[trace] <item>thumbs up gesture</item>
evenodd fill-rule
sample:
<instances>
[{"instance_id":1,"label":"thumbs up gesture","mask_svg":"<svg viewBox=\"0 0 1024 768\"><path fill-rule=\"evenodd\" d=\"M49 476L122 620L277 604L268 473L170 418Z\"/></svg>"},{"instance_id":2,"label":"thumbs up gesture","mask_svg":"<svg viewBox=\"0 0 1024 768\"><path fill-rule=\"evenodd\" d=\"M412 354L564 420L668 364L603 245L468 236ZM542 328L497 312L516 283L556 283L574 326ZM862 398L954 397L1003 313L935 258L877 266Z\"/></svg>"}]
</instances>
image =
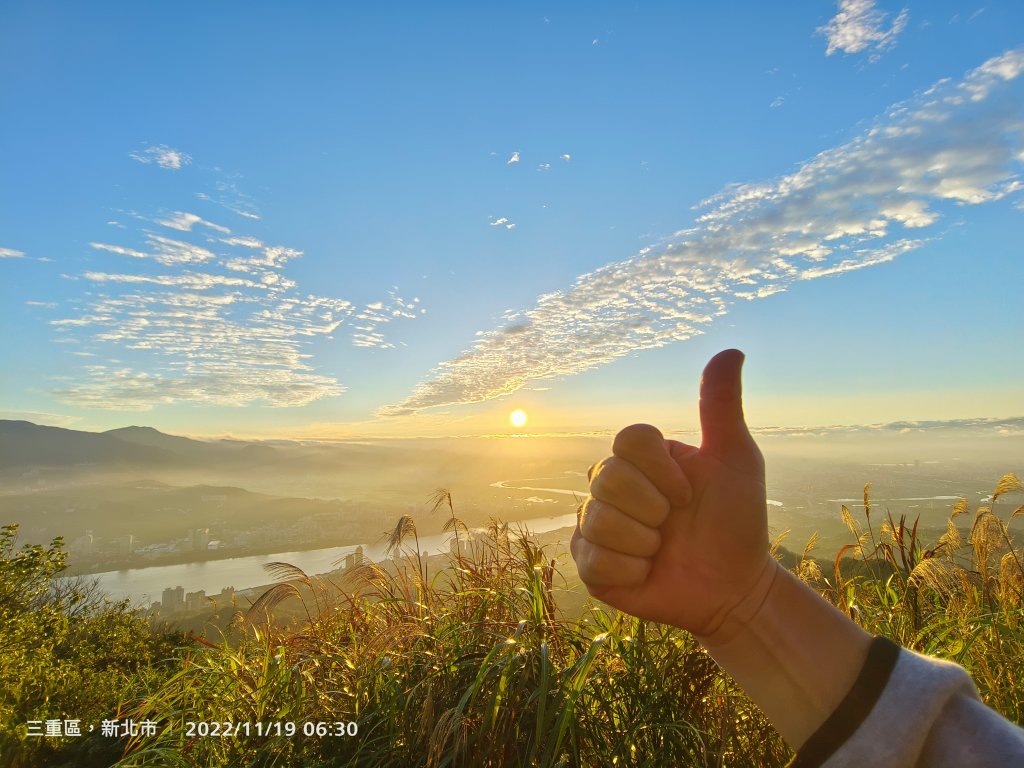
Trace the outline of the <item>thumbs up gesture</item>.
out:
<instances>
[{"instance_id":1,"label":"thumbs up gesture","mask_svg":"<svg viewBox=\"0 0 1024 768\"><path fill-rule=\"evenodd\" d=\"M741 370L745 356L736 349L718 353L705 367L700 386L701 447L666 439L654 426L639 424L622 429L614 439L612 455L590 469L590 496L582 506L570 548L583 582L592 596L627 613L689 630L702 639L728 635L733 625L755 612L768 591L777 569L768 547L764 460L744 421L741 393Z\"/></svg>"}]
</instances>

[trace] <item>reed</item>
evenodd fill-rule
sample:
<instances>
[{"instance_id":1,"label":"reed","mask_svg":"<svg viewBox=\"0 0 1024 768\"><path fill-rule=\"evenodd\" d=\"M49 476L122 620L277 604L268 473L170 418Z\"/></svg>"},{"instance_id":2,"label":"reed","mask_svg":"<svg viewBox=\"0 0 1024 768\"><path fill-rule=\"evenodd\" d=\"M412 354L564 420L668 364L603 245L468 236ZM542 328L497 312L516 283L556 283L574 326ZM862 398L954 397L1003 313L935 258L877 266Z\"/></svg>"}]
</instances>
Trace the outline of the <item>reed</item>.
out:
<instances>
[{"instance_id":1,"label":"reed","mask_svg":"<svg viewBox=\"0 0 1024 768\"><path fill-rule=\"evenodd\" d=\"M18 734L27 712L43 712L30 689L57 696L57 682L49 681L36 626L70 639L50 650L62 654L73 639L80 658L94 658L96 648L125 663L81 689L93 696L92 712L156 723L157 735L127 739L118 766L336 766L460 768L471 766L784 766L792 754L766 719L686 632L619 613L588 599L580 615L567 616L557 599L583 590L568 556L554 557L525 532L493 519L483 534L467 529L449 492L441 488L428 503L457 537L449 556L429 558L421 550L414 518L402 517L388 534L390 559L381 563L363 561L337 575L314 577L285 562L267 566L276 583L214 639L192 637L161 657L130 612L95 601L85 609L81 592L63 594L49 589L64 563L61 546L14 548L14 529L5 529L0 550L0 614L9 630L0 640L15 671L0 674L0 686L15 704L0 709L6 757L16 765L39 765L37 749ZM982 506L956 501L942 529L926 534L920 522L880 509L864 486L864 519L841 507L851 540L826 560L814 556L819 540L813 536L798 557L781 550L782 533L772 544L773 555L793 563L794 573L872 633L884 635L914 650L952 660L968 668L986 702L1017 723L1024 721L1024 555L1010 527L1024 509L1007 501L1024 490L1016 475L1007 474ZM129 633L146 657L127 664L116 644ZM232 736L204 736L188 723L232 723ZM110 765L74 755L74 765ZM61 749L74 747L51 741L52 762Z\"/></svg>"}]
</instances>

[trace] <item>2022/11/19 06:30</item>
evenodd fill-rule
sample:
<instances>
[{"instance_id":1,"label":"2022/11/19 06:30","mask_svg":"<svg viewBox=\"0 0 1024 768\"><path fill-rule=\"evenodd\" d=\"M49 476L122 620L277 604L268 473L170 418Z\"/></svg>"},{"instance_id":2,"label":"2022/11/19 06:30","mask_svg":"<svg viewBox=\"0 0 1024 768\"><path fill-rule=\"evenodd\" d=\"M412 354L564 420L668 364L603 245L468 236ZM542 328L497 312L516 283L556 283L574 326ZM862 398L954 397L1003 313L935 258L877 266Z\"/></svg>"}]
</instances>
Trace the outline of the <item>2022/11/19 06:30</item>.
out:
<instances>
[{"instance_id":1,"label":"2022/11/19 06:30","mask_svg":"<svg viewBox=\"0 0 1024 768\"><path fill-rule=\"evenodd\" d=\"M229 737L254 735L259 736L283 736L290 737L299 734L309 737L352 737L358 735L358 725L355 721L318 722L310 721L299 724L291 721L264 721L250 722L214 721L186 721L185 726L185 734L186 738L201 737Z\"/></svg>"}]
</instances>

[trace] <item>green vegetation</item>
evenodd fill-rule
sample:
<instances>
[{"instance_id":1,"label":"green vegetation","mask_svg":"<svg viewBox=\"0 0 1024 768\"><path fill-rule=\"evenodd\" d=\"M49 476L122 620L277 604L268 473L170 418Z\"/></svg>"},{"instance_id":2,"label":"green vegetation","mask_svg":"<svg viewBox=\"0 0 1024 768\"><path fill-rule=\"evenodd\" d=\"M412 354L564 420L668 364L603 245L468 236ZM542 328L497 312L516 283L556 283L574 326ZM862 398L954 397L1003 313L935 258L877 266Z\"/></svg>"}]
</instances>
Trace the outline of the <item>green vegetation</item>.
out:
<instances>
[{"instance_id":1,"label":"green vegetation","mask_svg":"<svg viewBox=\"0 0 1024 768\"><path fill-rule=\"evenodd\" d=\"M100 743L123 766L557 766L620 765L781 766L791 754L770 724L686 632L631 618L589 602L581 617L567 617L559 607L561 580L576 573L529 539L495 522L486 537L471 541L446 491L434 498L459 542L447 569L428 571L411 517L402 518L392 536L393 564L363 563L340 579L310 576L284 563L275 567L279 580L222 637L179 642L172 665L161 663L169 636L153 633L123 605L101 602L78 587L55 591L53 578L65 564L60 545L14 548L14 529L4 529L0 582L0 640L7 663L0 672L0 752L10 765L110 764L81 757L100 738L26 738L26 721L76 717L87 723L113 717L154 722L156 734ZM886 635L912 649L954 660L972 673L985 701L1018 723L1024 719L1024 551L1015 546L1009 525L1024 509L1007 504L1004 496L1024 491L1016 475L1002 477L987 506L971 510L964 500L953 506L946 532L926 545L916 524L876 510L865 487L863 519L841 510L853 538L833 559L814 559L812 539L800 557L789 556L795 572L871 632ZM303 618L289 627L271 619L287 603ZM203 736L226 727L236 729L230 736Z\"/></svg>"},{"instance_id":2,"label":"green vegetation","mask_svg":"<svg viewBox=\"0 0 1024 768\"><path fill-rule=\"evenodd\" d=\"M114 603L101 596L90 581L56 579L68 560L59 538L48 547L37 545L17 547L17 525L0 528L0 680L0 757L3 765L12 768L44 766L108 766L122 754L127 739L101 737L98 728L103 719L119 718L122 702L132 702L167 676L162 660L171 657L183 639L171 633L154 633L146 619L133 612L126 602ZM78 720L82 736L66 738L28 737L29 722L44 730L46 720L60 720L62 732L66 721ZM93 733L87 729L91 723L98 727Z\"/></svg>"}]
</instances>

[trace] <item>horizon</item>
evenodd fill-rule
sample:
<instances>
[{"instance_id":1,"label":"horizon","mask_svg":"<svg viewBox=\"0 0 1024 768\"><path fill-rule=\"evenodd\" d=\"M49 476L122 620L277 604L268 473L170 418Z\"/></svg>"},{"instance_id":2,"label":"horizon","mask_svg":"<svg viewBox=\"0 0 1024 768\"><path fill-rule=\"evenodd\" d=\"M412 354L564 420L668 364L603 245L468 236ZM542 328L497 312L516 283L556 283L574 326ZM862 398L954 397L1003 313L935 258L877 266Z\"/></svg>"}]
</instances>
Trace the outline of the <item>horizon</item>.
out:
<instances>
[{"instance_id":1,"label":"horizon","mask_svg":"<svg viewBox=\"0 0 1024 768\"><path fill-rule=\"evenodd\" d=\"M1015 246L1024 213L1024 39L1024 6L938 2L920 8L867 0L855 5L716 8L639 8L610 3L564 10L530 2L500 22L480 8L318 9L304 13L220 4L169 36L159 6L127 7L112 20L79 8L13 2L0 10L0 97L11 115L0 128L9 181L0 193L0 281L4 286L4 371L0 372L0 417L100 432L132 423L203 439L342 441L473 437L611 435L628 423L651 422L669 433L697 433L697 382L705 362L721 348L743 349L745 410L753 432L861 429L899 423L1019 420L1024 360L1006 342L1024 336L1024 320L1016 312L1023 273Z\"/></svg>"},{"instance_id":2,"label":"horizon","mask_svg":"<svg viewBox=\"0 0 1024 768\"><path fill-rule=\"evenodd\" d=\"M1 418L0 424L6 422L100 434L133 430L151 430L162 435L206 442L225 441L260 443L298 443L306 445L327 445L343 443L433 440L510 439L612 438L618 430L613 428L583 432L558 432L540 433L517 430L487 434L411 435L352 435L343 437L277 436L258 437L235 434L209 434L182 432L168 432L148 424L127 424L102 430L89 430L34 422L28 419ZM1004 418L986 417L940 420L899 421L857 424L779 425L749 426L750 431L755 437L822 438L872 434L902 435L946 431L961 432L973 430L989 431L999 438L1024 438L1024 415ZM667 435L700 437L700 426L673 427L669 426L662 430Z\"/></svg>"}]
</instances>

